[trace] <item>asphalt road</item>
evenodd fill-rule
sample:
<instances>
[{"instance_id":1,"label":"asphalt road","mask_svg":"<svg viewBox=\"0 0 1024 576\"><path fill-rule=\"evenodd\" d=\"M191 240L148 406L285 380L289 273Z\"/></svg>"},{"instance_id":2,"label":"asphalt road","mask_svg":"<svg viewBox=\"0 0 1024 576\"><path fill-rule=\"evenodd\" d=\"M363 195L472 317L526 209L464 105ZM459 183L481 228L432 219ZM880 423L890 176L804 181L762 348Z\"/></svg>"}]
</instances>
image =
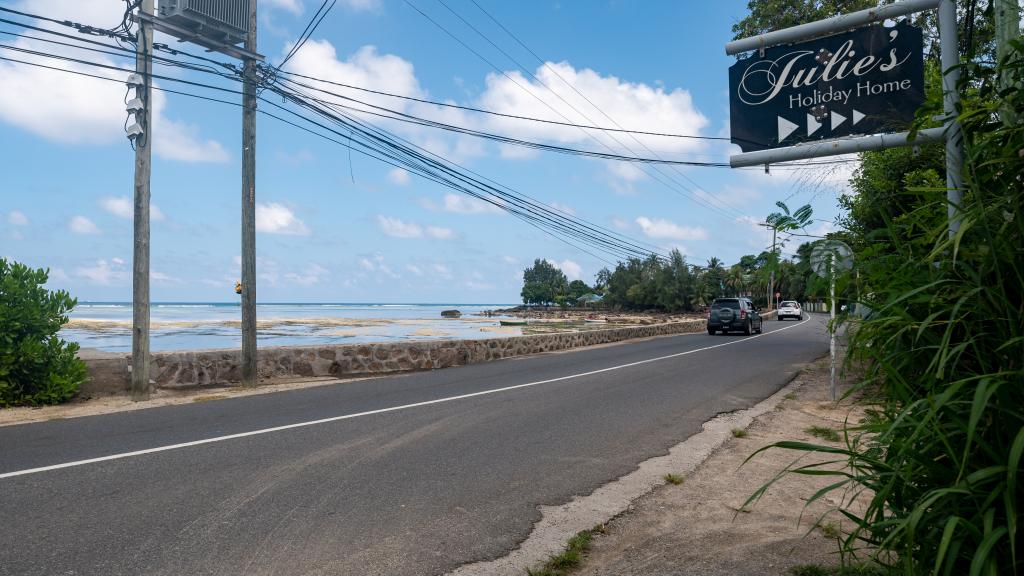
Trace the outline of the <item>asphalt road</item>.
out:
<instances>
[{"instance_id":1,"label":"asphalt road","mask_svg":"<svg viewBox=\"0 0 1024 576\"><path fill-rule=\"evenodd\" d=\"M804 323L766 321L763 336L692 334L301 390L0 428L0 574L36 575L199 574L439 574L465 563L502 556L524 539L539 516L538 505L561 504L634 470L642 460L665 454L671 446L700 431L701 424L717 414L753 406L788 382L800 366L828 351L823 319L812 314Z\"/></svg>"}]
</instances>

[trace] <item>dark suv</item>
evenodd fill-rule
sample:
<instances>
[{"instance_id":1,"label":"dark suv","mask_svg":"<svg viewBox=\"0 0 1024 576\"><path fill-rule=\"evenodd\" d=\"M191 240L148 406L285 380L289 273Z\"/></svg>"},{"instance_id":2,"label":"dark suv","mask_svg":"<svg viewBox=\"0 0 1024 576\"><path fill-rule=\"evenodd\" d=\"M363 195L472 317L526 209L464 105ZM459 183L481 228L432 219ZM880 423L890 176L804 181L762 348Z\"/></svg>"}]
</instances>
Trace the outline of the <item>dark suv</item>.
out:
<instances>
[{"instance_id":1,"label":"dark suv","mask_svg":"<svg viewBox=\"0 0 1024 576\"><path fill-rule=\"evenodd\" d=\"M724 335L731 330L742 330L744 334L749 335L753 332L762 333L762 319L757 308L755 308L749 298L739 297L741 298L716 298L712 304L707 324L708 333L713 335L720 330Z\"/></svg>"}]
</instances>

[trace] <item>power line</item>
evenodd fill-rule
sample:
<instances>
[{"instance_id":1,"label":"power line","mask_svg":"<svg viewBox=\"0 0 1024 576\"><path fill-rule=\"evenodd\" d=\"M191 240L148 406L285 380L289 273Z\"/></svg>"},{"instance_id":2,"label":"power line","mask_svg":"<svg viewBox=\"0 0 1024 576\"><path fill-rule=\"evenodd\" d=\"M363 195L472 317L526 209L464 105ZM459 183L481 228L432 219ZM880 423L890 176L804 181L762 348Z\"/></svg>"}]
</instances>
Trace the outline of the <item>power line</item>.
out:
<instances>
[{"instance_id":1,"label":"power line","mask_svg":"<svg viewBox=\"0 0 1024 576\"><path fill-rule=\"evenodd\" d=\"M356 103L391 114L389 115L344 105L335 102L331 103L354 111L408 123L432 127L491 140L506 144L513 144L540 150L630 162L708 167L729 167L728 163L660 159L636 157L573 148L523 140L507 136L490 133L419 117L314 87L307 84L281 78L282 81ZM325 104L326 100L310 97L312 99Z\"/></svg>"},{"instance_id":2,"label":"power line","mask_svg":"<svg viewBox=\"0 0 1024 576\"><path fill-rule=\"evenodd\" d=\"M407 4L426 19L496 71L556 114L569 121L567 117L538 96L533 91L529 90L441 24L417 7L409 0L404 0ZM683 186L681 190L656 177L642 166L642 171L681 196L707 208L729 221L733 221L735 217L719 207L697 196ZM591 124L595 124L589 117L558 94L512 57L494 43L481 32L456 13L458 18L464 22L478 34L494 46L527 74ZM607 134L611 139L635 156L637 155L612 134ZM597 139L590 133L583 131L586 136L603 146L611 150L607 143ZM654 171L670 180L677 186L682 186L655 166L651 166ZM445 4L441 2L448 10L454 12ZM637 141L636 136L631 137Z\"/></svg>"},{"instance_id":3,"label":"power line","mask_svg":"<svg viewBox=\"0 0 1024 576\"><path fill-rule=\"evenodd\" d=\"M302 47L334 6L337 0L324 0L305 28L303 32L282 61L275 69L280 70Z\"/></svg>"},{"instance_id":4,"label":"power line","mask_svg":"<svg viewBox=\"0 0 1024 576\"><path fill-rule=\"evenodd\" d=\"M525 49L543 66L550 71L571 89L616 126L621 127L614 119L571 83L566 80L557 70L552 67L542 58L478 3L472 0L475 6L495 23L521 46ZM437 0L482 37L489 42L553 94L586 118L586 116L543 82L527 69L498 46L486 36L447 5L444 0ZM724 200L708 195L726 209L741 216L742 212ZM634 141L656 157L660 157L634 135L629 135ZM702 191L702 187L682 171L676 170L680 175ZM669 177L675 184L682 184ZM696 194L692 194L692 199L696 200ZM655 167L655 171L662 172ZM734 216L728 215L731 220Z\"/></svg>"},{"instance_id":5,"label":"power line","mask_svg":"<svg viewBox=\"0 0 1024 576\"><path fill-rule=\"evenodd\" d=\"M281 75L292 76L345 88L388 97L453 109L525 121L576 128L609 132L618 132L661 137L704 140L713 140L728 141L728 138L655 132L588 125L510 114L484 109L398 94L324 79L306 75L292 71L280 70Z\"/></svg>"}]
</instances>

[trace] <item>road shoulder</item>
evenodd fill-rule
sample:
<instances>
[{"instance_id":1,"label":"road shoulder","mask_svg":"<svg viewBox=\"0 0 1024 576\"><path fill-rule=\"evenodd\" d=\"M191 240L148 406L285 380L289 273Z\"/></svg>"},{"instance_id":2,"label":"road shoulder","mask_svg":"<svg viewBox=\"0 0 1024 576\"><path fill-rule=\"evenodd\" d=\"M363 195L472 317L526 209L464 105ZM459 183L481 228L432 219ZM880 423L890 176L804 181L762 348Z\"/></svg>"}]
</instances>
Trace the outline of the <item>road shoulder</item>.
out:
<instances>
[{"instance_id":1,"label":"road shoulder","mask_svg":"<svg viewBox=\"0 0 1024 576\"><path fill-rule=\"evenodd\" d=\"M863 408L846 401L836 405L827 401L828 357L805 366L790 384L750 409L722 415L704 424L703 431L672 448L668 455L643 462L635 472L562 506L542 507L542 517L527 540L509 555L495 560L467 565L451 573L456 576L483 575L523 575L560 551L575 533L603 525L592 541L581 565L573 573L590 576L680 574L722 575L745 574L789 574L792 567L804 564L837 565L836 542L829 529L842 527L838 514L829 510L839 502L830 498L805 507L805 498L830 481L805 477L786 477L773 486L760 501L748 510L741 507L750 495L798 456L777 451L761 454L743 466L743 461L760 447L784 439L829 443L806 432L813 427L841 430L844 419L859 420ZM667 473L683 477L682 485L666 484ZM745 437L736 437L733 430L745 430ZM813 526L820 518L826 530Z\"/></svg>"}]
</instances>

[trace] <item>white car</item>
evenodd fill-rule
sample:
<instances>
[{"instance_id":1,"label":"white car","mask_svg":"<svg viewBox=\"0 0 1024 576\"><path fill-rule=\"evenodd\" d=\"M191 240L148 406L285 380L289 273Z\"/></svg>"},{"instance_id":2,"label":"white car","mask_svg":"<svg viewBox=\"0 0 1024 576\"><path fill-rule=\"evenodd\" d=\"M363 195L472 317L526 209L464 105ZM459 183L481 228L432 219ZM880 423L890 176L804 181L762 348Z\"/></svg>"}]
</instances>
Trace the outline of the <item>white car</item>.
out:
<instances>
[{"instance_id":1,"label":"white car","mask_svg":"<svg viewBox=\"0 0 1024 576\"><path fill-rule=\"evenodd\" d=\"M780 321L786 318L794 318L798 320L803 320L802 311L798 302L794 301L783 301L779 303L778 308L777 319Z\"/></svg>"}]
</instances>

